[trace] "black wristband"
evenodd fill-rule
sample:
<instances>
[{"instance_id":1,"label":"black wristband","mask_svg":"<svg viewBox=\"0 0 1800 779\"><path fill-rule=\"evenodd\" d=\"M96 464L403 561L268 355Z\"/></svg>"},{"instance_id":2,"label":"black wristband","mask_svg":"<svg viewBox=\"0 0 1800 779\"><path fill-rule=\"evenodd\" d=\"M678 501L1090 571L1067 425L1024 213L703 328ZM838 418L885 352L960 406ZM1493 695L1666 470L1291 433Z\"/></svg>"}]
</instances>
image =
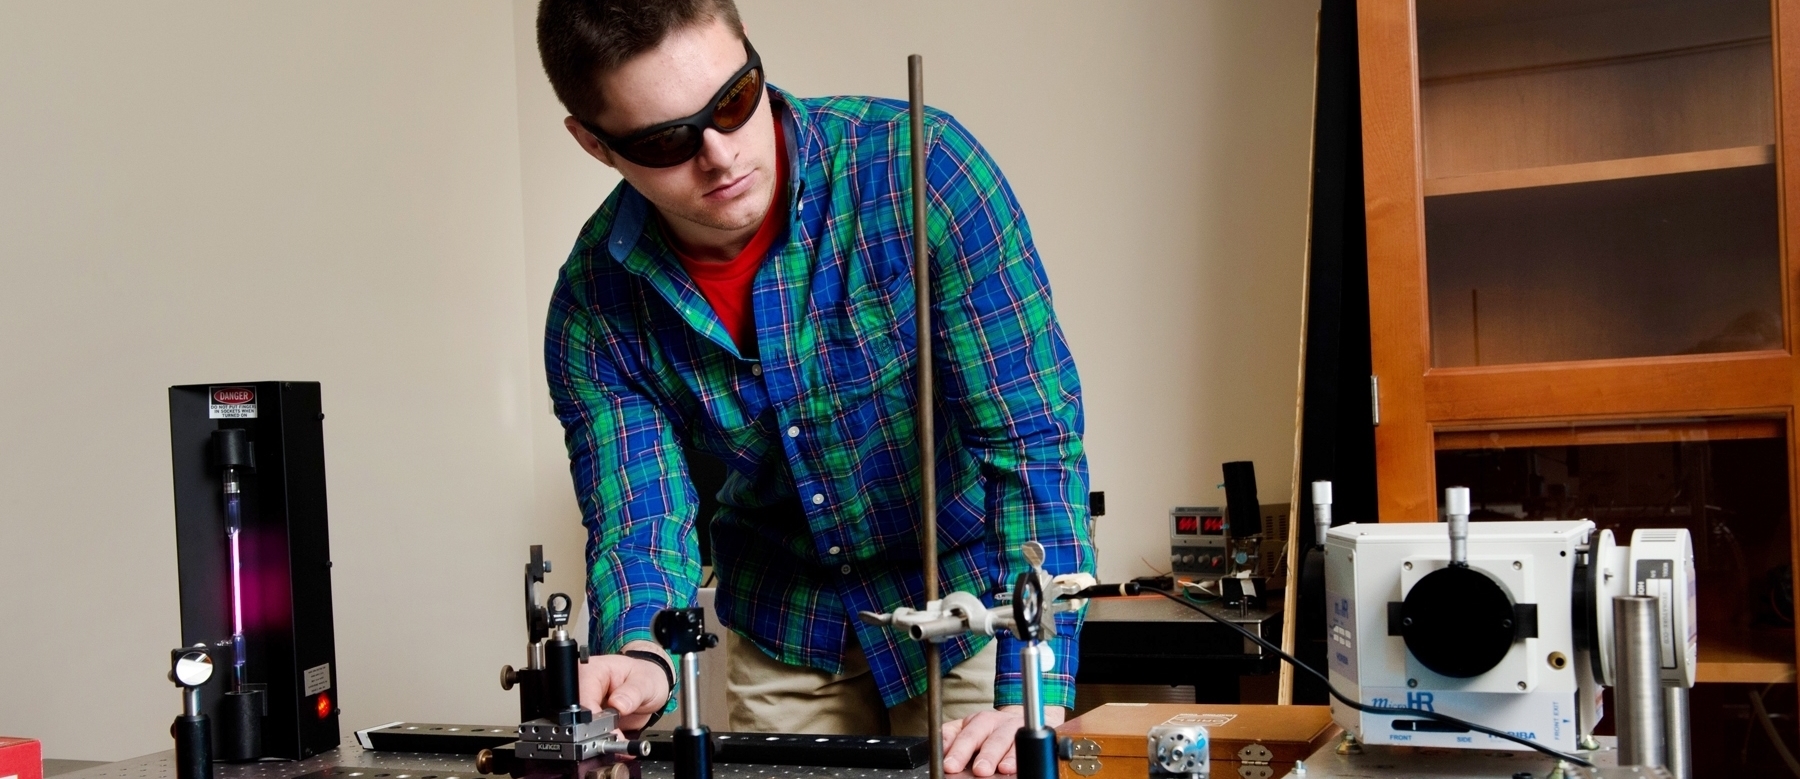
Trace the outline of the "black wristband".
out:
<instances>
[{"instance_id":1,"label":"black wristband","mask_svg":"<svg viewBox=\"0 0 1800 779\"><path fill-rule=\"evenodd\" d=\"M665 674L668 684L669 696L668 700L674 699L676 691L675 686L675 677L672 667L669 662L662 654L643 650L628 650L621 653L626 656L651 662L659 667ZM661 719L664 710L667 706L667 699L664 704L652 713L642 729L648 729Z\"/></svg>"}]
</instances>

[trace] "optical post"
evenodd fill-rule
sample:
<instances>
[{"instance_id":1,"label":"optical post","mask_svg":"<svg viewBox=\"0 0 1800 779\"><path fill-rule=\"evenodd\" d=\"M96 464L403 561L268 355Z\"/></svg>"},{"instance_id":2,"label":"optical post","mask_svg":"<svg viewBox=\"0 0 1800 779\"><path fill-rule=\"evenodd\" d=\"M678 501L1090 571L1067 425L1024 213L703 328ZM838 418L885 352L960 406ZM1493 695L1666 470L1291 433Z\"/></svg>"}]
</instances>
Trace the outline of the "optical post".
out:
<instances>
[{"instance_id":1,"label":"optical post","mask_svg":"<svg viewBox=\"0 0 1800 779\"><path fill-rule=\"evenodd\" d=\"M718 645L718 635L706 632L704 608L664 609L654 617L652 629L657 641L672 655L679 657L682 675L681 688L682 725L674 731L674 771L676 779L712 779L712 748L709 729L701 722L699 698L699 653Z\"/></svg>"}]
</instances>

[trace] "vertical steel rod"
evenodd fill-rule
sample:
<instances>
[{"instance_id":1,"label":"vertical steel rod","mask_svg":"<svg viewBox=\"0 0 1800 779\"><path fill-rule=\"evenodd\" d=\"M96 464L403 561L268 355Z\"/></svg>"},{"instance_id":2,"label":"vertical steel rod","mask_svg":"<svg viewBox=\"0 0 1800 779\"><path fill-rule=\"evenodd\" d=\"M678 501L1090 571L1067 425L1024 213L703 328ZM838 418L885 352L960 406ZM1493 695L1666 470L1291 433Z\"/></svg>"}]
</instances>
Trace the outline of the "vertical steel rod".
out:
<instances>
[{"instance_id":1,"label":"vertical steel rod","mask_svg":"<svg viewBox=\"0 0 1800 779\"><path fill-rule=\"evenodd\" d=\"M1025 724L1026 729L1035 732L1045 727L1041 697L1041 657L1037 650L1037 646L1030 642L1022 642L1024 647L1021 651L1022 684Z\"/></svg>"},{"instance_id":2,"label":"vertical steel rod","mask_svg":"<svg viewBox=\"0 0 1800 779\"><path fill-rule=\"evenodd\" d=\"M925 595L928 602L940 599L936 517L936 501L931 292L927 226L927 203L922 58L917 54L908 56L912 178L911 185L917 351L917 423L920 476L921 541ZM927 732L931 779L940 779L944 776L942 730L942 669L938 643L927 642L925 648L927 679Z\"/></svg>"},{"instance_id":3,"label":"vertical steel rod","mask_svg":"<svg viewBox=\"0 0 1800 779\"><path fill-rule=\"evenodd\" d=\"M1620 766L1664 766L1664 744L1663 691L1660 683L1659 654L1660 637L1656 598L1648 596L1618 596L1613 599L1616 682L1614 690Z\"/></svg>"},{"instance_id":4,"label":"vertical steel rod","mask_svg":"<svg viewBox=\"0 0 1800 779\"><path fill-rule=\"evenodd\" d=\"M1689 688L1678 685L1663 687L1665 732L1665 766L1674 779L1692 779L1693 774L1690 737Z\"/></svg>"},{"instance_id":5,"label":"vertical steel rod","mask_svg":"<svg viewBox=\"0 0 1800 779\"><path fill-rule=\"evenodd\" d=\"M680 654L680 663L682 671L682 685L680 703L682 715L682 728L697 731L701 726L699 707L699 671L697 662L698 652Z\"/></svg>"}]
</instances>

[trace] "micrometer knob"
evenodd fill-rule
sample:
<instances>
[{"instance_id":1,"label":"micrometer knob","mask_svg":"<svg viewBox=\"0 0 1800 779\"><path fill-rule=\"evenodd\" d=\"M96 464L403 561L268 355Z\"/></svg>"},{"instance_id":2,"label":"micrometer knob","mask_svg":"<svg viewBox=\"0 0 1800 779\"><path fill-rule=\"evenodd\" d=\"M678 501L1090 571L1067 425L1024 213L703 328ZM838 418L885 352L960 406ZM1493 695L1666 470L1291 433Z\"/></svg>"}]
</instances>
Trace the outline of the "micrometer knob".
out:
<instances>
[{"instance_id":1,"label":"micrometer knob","mask_svg":"<svg viewBox=\"0 0 1800 779\"><path fill-rule=\"evenodd\" d=\"M600 751L604 754L612 755L625 754L634 757L643 757L650 754L652 746L648 740L642 739L635 740L621 740L604 742L600 746Z\"/></svg>"}]
</instances>

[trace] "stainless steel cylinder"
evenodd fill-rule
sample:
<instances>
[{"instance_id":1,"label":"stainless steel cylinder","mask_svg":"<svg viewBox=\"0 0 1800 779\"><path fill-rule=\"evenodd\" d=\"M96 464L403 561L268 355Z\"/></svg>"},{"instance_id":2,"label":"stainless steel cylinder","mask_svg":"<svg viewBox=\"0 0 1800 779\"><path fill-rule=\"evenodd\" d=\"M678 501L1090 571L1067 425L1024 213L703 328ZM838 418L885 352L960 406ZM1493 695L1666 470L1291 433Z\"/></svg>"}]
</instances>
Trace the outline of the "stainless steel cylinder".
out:
<instances>
[{"instance_id":1,"label":"stainless steel cylinder","mask_svg":"<svg viewBox=\"0 0 1800 779\"><path fill-rule=\"evenodd\" d=\"M1034 732L1044 727L1044 720L1041 696L1041 657L1037 645L1030 642L1022 642L1021 656L1023 705L1026 729Z\"/></svg>"},{"instance_id":2,"label":"stainless steel cylinder","mask_svg":"<svg viewBox=\"0 0 1800 779\"><path fill-rule=\"evenodd\" d=\"M1663 702L1663 690L1659 678L1659 626L1656 598L1645 596L1618 596L1613 599L1614 621L1615 682L1614 695L1620 766L1663 766L1665 758Z\"/></svg>"},{"instance_id":3,"label":"stainless steel cylinder","mask_svg":"<svg viewBox=\"0 0 1800 779\"><path fill-rule=\"evenodd\" d=\"M699 707L699 672L696 652L681 655L680 660L682 673L681 706L683 727L692 730L698 729L701 725Z\"/></svg>"},{"instance_id":4,"label":"stainless steel cylinder","mask_svg":"<svg viewBox=\"0 0 1800 779\"><path fill-rule=\"evenodd\" d=\"M1665 735L1665 766L1674 779L1693 779L1690 731L1689 688L1677 685L1663 687Z\"/></svg>"}]
</instances>

